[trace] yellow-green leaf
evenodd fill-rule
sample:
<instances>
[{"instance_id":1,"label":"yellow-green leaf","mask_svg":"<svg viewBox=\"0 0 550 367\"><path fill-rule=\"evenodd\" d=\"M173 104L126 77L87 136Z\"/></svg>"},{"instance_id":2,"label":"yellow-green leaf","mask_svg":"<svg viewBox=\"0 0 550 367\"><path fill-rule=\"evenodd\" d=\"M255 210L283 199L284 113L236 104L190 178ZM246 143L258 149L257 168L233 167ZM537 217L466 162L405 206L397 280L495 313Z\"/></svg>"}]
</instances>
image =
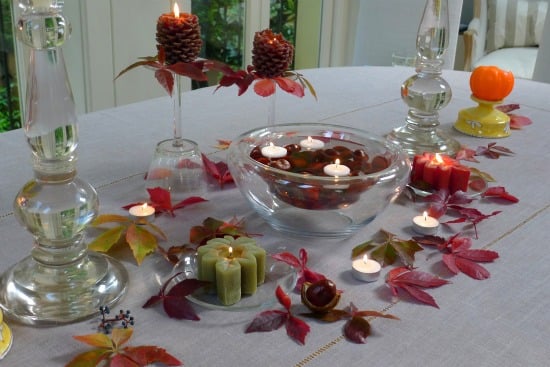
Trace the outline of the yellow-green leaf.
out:
<instances>
[{"instance_id":1,"label":"yellow-green leaf","mask_svg":"<svg viewBox=\"0 0 550 367\"><path fill-rule=\"evenodd\" d=\"M96 349L89 351L85 352L78 355L69 362L65 367L94 367L98 366L100 362L105 355L111 353L111 351L103 349Z\"/></svg>"},{"instance_id":2,"label":"yellow-green leaf","mask_svg":"<svg viewBox=\"0 0 550 367\"><path fill-rule=\"evenodd\" d=\"M153 224L148 222L147 225L148 226L161 238L164 240L167 240L167 237L161 229L157 226Z\"/></svg>"},{"instance_id":3,"label":"yellow-green leaf","mask_svg":"<svg viewBox=\"0 0 550 367\"><path fill-rule=\"evenodd\" d=\"M127 216L123 216L114 214L105 214L103 215L99 215L92 223L93 226L98 226L105 223L115 222L116 223L128 223L132 221Z\"/></svg>"},{"instance_id":4,"label":"yellow-green leaf","mask_svg":"<svg viewBox=\"0 0 550 367\"><path fill-rule=\"evenodd\" d=\"M110 337L103 333L96 333L92 334L82 335L77 336L73 336L73 338L81 342L92 346L109 350L113 350L113 343Z\"/></svg>"},{"instance_id":5,"label":"yellow-green leaf","mask_svg":"<svg viewBox=\"0 0 550 367\"><path fill-rule=\"evenodd\" d=\"M128 243L138 264L141 265L141 263L146 256L154 251L158 247L157 238L152 234L146 230L135 224L131 224L127 230L126 236L126 240Z\"/></svg>"},{"instance_id":6,"label":"yellow-green leaf","mask_svg":"<svg viewBox=\"0 0 550 367\"><path fill-rule=\"evenodd\" d=\"M473 167L469 167L473 177L479 177L483 179L488 182L496 182L496 180L489 174L478 169Z\"/></svg>"},{"instance_id":7,"label":"yellow-green leaf","mask_svg":"<svg viewBox=\"0 0 550 367\"><path fill-rule=\"evenodd\" d=\"M352 253L351 258L356 258L361 256L365 254L370 250L377 246L373 245L373 241L368 241L356 246L352 249Z\"/></svg>"},{"instance_id":8,"label":"yellow-green leaf","mask_svg":"<svg viewBox=\"0 0 550 367\"><path fill-rule=\"evenodd\" d=\"M89 242L88 248L93 251L104 252L108 252L114 244L116 244L119 240L125 227L123 226L119 226L108 230L103 233L95 238L90 244Z\"/></svg>"},{"instance_id":9,"label":"yellow-green leaf","mask_svg":"<svg viewBox=\"0 0 550 367\"><path fill-rule=\"evenodd\" d=\"M131 338L133 333L133 329L131 328L114 328L112 331L112 341L116 349L120 348L123 344L124 344Z\"/></svg>"}]
</instances>

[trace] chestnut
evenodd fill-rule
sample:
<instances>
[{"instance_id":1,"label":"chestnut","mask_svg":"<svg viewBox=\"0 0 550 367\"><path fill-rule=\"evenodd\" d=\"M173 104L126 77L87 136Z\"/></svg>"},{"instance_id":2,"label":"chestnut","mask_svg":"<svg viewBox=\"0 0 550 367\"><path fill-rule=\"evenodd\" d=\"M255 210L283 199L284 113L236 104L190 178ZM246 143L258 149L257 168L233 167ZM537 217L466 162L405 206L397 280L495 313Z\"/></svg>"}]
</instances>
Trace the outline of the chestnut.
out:
<instances>
[{"instance_id":1,"label":"chestnut","mask_svg":"<svg viewBox=\"0 0 550 367\"><path fill-rule=\"evenodd\" d=\"M328 312L336 306L340 298L340 293L337 289L335 283L328 279L324 279L314 282L315 283L306 282L302 285L301 294L302 303L313 312L320 313Z\"/></svg>"}]
</instances>

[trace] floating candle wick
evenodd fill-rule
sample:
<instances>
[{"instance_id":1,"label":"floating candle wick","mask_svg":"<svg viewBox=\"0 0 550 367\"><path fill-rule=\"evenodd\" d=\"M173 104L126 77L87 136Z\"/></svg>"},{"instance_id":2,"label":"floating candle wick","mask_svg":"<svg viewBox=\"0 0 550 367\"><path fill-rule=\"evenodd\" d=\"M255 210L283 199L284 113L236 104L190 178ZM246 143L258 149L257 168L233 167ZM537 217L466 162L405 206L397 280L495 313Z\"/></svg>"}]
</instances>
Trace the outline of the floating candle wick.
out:
<instances>
[{"instance_id":1,"label":"floating candle wick","mask_svg":"<svg viewBox=\"0 0 550 367\"><path fill-rule=\"evenodd\" d=\"M435 160L438 161L436 162L440 164L444 162L440 154L438 153L435 154Z\"/></svg>"},{"instance_id":2,"label":"floating candle wick","mask_svg":"<svg viewBox=\"0 0 550 367\"><path fill-rule=\"evenodd\" d=\"M179 7L177 3L174 3L173 12L174 12L174 16L177 18L179 18L179 16L180 12Z\"/></svg>"},{"instance_id":3,"label":"floating candle wick","mask_svg":"<svg viewBox=\"0 0 550 367\"><path fill-rule=\"evenodd\" d=\"M228 251L228 258L231 258L229 259L233 258L233 250L232 246L229 246Z\"/></svg>"}]
</instances>

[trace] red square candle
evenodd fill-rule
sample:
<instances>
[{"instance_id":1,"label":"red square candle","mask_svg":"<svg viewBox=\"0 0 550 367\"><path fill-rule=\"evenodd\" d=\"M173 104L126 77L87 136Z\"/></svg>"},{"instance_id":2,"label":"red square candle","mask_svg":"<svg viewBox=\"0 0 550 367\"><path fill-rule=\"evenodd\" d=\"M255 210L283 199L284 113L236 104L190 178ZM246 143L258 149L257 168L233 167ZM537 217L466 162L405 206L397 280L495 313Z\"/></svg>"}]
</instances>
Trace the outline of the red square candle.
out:
<instances>
[{"instance_id":1,"label":"red square candle","mask_svg":"<svg viewBox=\"0 0 550 367\"><path fill-rule=\"evenodd\" d=\"M426 187L437 190L444 189L448 189L451 194L459 190L466 192L468 188L468 184L470 176L470 171L468 167L462 165L454 159L448 156L437 153L424 153L413 158L410 183L417 187Z\"/></svg>"}]
</instances>

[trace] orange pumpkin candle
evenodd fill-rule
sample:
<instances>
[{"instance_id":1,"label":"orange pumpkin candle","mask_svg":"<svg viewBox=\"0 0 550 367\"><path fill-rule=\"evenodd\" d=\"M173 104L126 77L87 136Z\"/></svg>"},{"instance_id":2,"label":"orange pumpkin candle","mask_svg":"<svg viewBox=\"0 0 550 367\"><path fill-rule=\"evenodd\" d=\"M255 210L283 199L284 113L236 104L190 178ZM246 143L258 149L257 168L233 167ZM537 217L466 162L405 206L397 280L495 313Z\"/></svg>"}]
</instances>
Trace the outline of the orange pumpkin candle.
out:
<instances>
[{"instance_id":1,"label":"orange pumpkin candle","mask_svg":"<svg viewBox=\"0 0 550 367\"><path fill-rule=\"evenodd\" d=\"M514 77L512 72L503 70L495 66L478 66L472 72L470 78L470 86L473 96L479 99L487 101L500 101L510 94L514 86Z\"/></svg>"}]
</instances>

